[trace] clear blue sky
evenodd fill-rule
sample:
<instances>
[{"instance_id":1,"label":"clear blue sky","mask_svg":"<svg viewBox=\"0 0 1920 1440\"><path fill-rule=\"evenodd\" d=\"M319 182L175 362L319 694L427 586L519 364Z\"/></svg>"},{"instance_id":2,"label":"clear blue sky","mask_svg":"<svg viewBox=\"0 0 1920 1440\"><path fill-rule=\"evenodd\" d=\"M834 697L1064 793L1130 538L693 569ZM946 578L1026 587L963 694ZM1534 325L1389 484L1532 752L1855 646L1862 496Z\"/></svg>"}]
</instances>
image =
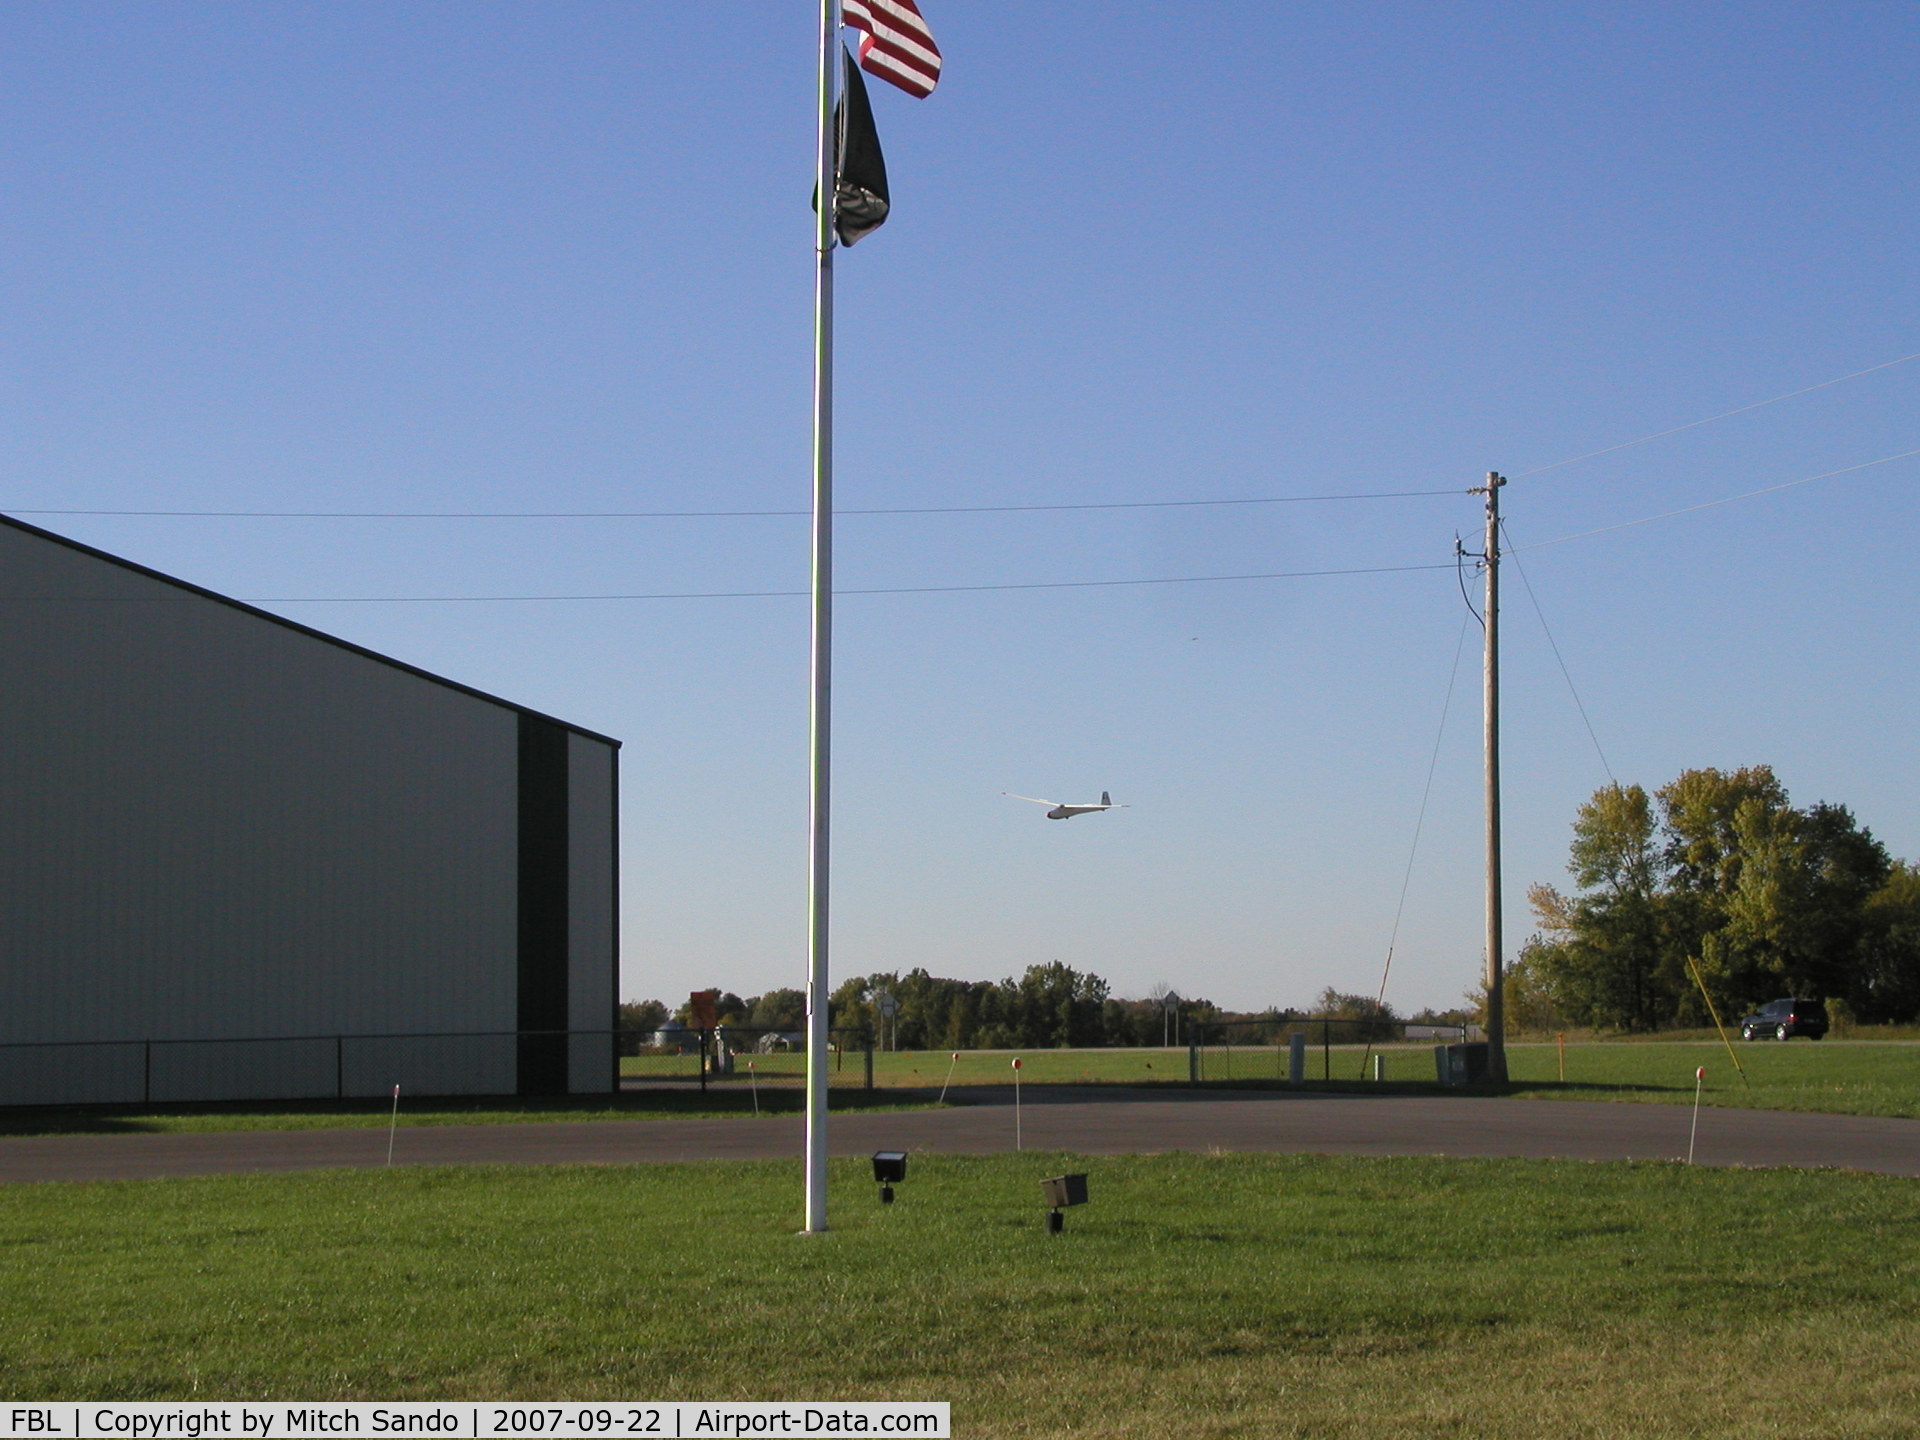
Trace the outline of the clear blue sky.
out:
<instances>
[{"instance_id":1,"label":"clear blue sky","mask_svg":"<svg viewBox=\"0 0 1920 1440\"><path fill-rule=\"evenodd\" d=\"M838 578L845 589L1118 580L1438 564L1481 515L1466 489L1497 468L1521 561L1615 775L1653 787L1689 766L1773 763L1797 801L1843 801L1899 855L1918 855L1916 458L1567 544L1540 543L1920 449L1920 359L1582 464L1542 467L1920 352L1915 182L1920 16L1907 4L1052 3L1025 8L924 0L948 68L929 101L874 87L895 218L840 259L839 499L845 508L1084 504L1448 489L1427 499L841 520ZM804 519L404 520L84 517L38 510L804 510L808 500L813 46L810 3L21 3L0 14L0 509L624 740L624 993L673 999L709 982L747 993L805 982L806 602L797 598L391 602L377 597L624 595L805 589ZM1402 1010L1456 1001L1481 965L1478 636L1470 633L1444 734L1438 728L1464 609L1446 569L1338 578L846 597L838 609L835 976L897 967L992 979L1058 958L1138 995L1158 981L1241 1008L1377 987L1437 733L1436 775L1387 995ZM1561 880L1573 808L1607 778L1519 578L1507 570L1507 935L1525 940L1527 883ZM1058 825L1000 791L1085 800L1106 787L1133 809Z\"/></svg>"}]
</instances>

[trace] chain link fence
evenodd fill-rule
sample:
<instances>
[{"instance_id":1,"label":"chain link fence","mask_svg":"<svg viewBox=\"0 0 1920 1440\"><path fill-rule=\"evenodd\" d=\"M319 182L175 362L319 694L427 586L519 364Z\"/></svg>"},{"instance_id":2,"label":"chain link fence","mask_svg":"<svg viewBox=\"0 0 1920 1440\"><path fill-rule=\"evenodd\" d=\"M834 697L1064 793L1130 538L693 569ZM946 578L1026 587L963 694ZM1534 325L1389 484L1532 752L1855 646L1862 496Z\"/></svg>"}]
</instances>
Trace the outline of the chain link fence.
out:
<instances>
[{"instance_id":1,"label":"chain link fence","mask_svg":"<svg viewBox=\"0 0 1920 1440\"><path fill-rule=\"evenodd\" d=\"M1436 1077L1434 1047L1462 1042L1479 1033L1479 1026L1416 1023L1398 1020L1283 1015L1247 1021L1197 1021L1188 1023L1189 1079L1196 1084L1208 1082L1339 1080L1433 1081Z\"/></svg>"},{"instance_id":2,"label":"chain link fence","mask_svg":"<svg viewBox=\"0 0 1920 1440\"><path fill-rule=\"evenodd\" d=\"M83 1105L125 1106L194 1103L367 1099L390 1095L397 1084L408 1097L602 1094L654 1086L705 1089L710 1085L805 1087L805 1033L739 1026L659 1031L597 1030L265 1036L0 1043L0 1107ZM874 1089L872 1028L858 1025L830 1030L829 1084Z\"/></svg>"},{"instance_id":3,"label":"chain link fence","mask_svg":"<svg viewBox=\"0 0 1920 1440\"><path fill-rule=\"evenodd\" d=\"M623 1089L709 1087L804 1088L806 1079L805 1030L731 1025L688 1027L674 1025L656 1031L619 1031L621 1084ZM830 1088L874 1089L875 1030L867 1025L830 1028L827 1073Z\"/></svg>"}]
</instances>

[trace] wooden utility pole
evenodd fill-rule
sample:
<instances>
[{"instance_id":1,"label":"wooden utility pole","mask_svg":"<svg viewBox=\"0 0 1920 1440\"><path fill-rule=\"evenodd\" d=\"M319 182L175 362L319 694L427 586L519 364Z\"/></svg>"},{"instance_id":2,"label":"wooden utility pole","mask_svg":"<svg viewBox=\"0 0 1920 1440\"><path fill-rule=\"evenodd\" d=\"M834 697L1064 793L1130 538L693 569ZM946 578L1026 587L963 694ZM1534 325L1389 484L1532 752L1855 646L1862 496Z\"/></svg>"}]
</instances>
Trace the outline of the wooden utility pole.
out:
<instances>
[{"instance_id":1,"label":"wooden utility pole","mask_svg":"<svg viewBox=\"0 0 1920 1440\"><path fill-rule=\"evenodd\" d=\"M1499 661L1498 628L1499 490L1507 481L1495 472L1487 472L1486 501L1484 632L1484 748L1486 851L1485 872L1485 967L1488 1080L1504 1084L1508 1077L1504 1044L1503 945L1501 905L1501 857L1499 747Z\"/></svg>"}]
</instances>

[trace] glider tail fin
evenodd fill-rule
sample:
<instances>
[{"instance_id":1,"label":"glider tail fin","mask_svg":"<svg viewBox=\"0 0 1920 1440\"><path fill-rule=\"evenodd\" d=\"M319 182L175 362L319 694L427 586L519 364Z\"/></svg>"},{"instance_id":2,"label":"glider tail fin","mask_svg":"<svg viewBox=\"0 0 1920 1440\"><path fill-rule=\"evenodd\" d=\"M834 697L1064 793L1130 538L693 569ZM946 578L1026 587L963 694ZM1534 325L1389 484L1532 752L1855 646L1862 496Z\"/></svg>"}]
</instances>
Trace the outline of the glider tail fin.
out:
<instances>
[{"instance_id":1,"label":"glider tail fin","mask_svg":"<svg viewBox=\"0 0 1920 1440\"><path fill-rule=\"evenodd\" d=\"M1112 803L1110 799L1110 793L1103 790L1101 798L1101 805L1110 807Z\"/></svg>"}]
</instances>

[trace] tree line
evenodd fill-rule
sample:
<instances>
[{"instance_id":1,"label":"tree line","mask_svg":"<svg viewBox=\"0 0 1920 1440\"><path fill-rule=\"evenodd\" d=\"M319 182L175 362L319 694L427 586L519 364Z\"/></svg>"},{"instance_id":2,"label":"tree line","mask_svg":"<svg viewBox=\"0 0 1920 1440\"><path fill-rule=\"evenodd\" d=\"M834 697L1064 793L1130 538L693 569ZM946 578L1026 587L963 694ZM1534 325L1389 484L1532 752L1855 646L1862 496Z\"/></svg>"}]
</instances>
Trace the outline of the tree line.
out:
<instances>
[{"instance_id":1,"label":"tree line","mask_svg":"<svg viewBox=\"0 0 1920 1440\"><path fill-rule=\"evenodd\" d=\"M1528 892L1538 927L1509 971L1504 993L1510 1022L1525 1029L1571 1023L1632 1032L1710 1023L1701 984L1727 1023L1767 1000L1792 996L1827 1000L1861 1022L1908 1022L1920 1017L1920 869L1891 855L1844 805L1821 803L1798 809L1769 765L1734 770L1690 769L1650 795L1639 785L1605 785L1577 810L1568 868L1576 886L1570 893L1539 883Z\"/></svg>"},{"instance_id":2,"label":"tree line","mask_svg":"<svg viewBox=\"0 0 1920 1440\"><path fill-rule=\"evenodd\" d=\"M1161 985L1142 998L1116 998L1106 979L1056 961L1028 967L1022 975L994 982L935 977L922 968L849 977L836 987L829 1000L829 1025L870 1029L881 1047L898 1050L941 1050L1130 1047L1185 1043L1189 1023L1232 1022L1269 1027L1275 1034L1243 1037L1250 1043L1270 1042L1291 1019L1302 1017L1365 1020L1390 1028L1402 1020L1391 1005L1327 988L1315 1004L1300 1011L1273 1007L1257 1012L1228 1011L1201 997L1185 997ZM798 989L776 989L752 998L721 991L715 1008L721 1025L796 1033L804 1028L805 997ZM691 1025L690 1004L673 1010L658 1000L621 1005L621 1030L653 1031L670 1017ZM1461 1023L1463 1010L1441 1014L1423 1012L1413 1020Z\"/></svg>"}]
</instances>

